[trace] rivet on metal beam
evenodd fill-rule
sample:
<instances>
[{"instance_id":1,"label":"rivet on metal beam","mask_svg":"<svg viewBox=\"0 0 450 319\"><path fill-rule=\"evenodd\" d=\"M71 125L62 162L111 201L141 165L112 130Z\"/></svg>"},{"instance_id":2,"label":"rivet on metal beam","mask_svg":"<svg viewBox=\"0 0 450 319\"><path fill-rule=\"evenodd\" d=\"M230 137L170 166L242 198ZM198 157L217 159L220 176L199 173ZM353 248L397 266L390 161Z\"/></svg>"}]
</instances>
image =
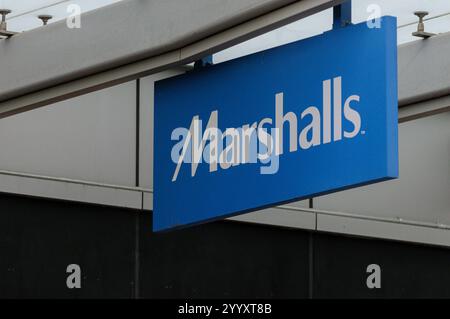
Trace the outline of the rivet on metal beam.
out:
<instances>
[{"instance_id":1,"label":"rivet on metal beam","mask_svg":"<svg viewBox=\"0 0 450 319\"><path fill-rule=\"evenodd\" d=\"M39 15L38 17L42 22L44 26L48 24L48 21L52 19L53 17L52 15L48 15L42 14L44 15Z\"/></svg>"},{"instance_id":2,"label":"rivet on metal beam","mask_svg":"<svg viewBox=\"0 0 450 319\"><path fill-rule=\"evenodd\" d=\"M424 17L428 15L429 13L426 11L417 11L413 13L418 17L419 17L419 21L417 31L412 33L413 36L420 37L425 39L431 37L435 35L436 34L432 33L425 32Z\"/></svg>"},{"instance_id":3,"label":"rivet on metal beam","mask_svg":"<svg viewBox=\"0 0 450 319\"><path fill-rule=\"evenodd\" d=\"M0 36L6 37L10 37L16 34L18 33L16 32L8 31L7 28L6 16L10 13L11 13L11 10L5 9L0 9L1 20L0 25Z\"/></svg>"}]
</instances>

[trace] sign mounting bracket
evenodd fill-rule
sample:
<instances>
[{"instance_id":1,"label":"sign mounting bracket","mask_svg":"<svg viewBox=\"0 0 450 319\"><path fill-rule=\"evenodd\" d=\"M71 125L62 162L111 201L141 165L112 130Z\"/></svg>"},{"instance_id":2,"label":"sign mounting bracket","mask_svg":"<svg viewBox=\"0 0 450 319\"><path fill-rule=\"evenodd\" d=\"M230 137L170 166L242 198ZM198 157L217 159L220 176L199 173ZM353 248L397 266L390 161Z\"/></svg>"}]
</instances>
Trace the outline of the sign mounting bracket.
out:
<instances>
[{"instance_id":1,"label":"sign mounting bracket","mask_svg":"<svg viewBox=\"0 0 450 319\"><path fill-rule=\"evenodd\" d=\"M209 55L204 57L199 60L195 61L194 65L194 69L198 69L203 67L210 66L214 64L213 59L213 55Z\"/></svg>"},{"instance_id":2,"label":"sign mounting bracket","mask_svg":"<svg viewBox=\"0 0 450 319\"><path fill-rule=\"evenodd\" d=\"M352 24L352 2L353 1L349 0L339 5L333 7L333 30L338 29Z\"/></svg>"}]
</instances>

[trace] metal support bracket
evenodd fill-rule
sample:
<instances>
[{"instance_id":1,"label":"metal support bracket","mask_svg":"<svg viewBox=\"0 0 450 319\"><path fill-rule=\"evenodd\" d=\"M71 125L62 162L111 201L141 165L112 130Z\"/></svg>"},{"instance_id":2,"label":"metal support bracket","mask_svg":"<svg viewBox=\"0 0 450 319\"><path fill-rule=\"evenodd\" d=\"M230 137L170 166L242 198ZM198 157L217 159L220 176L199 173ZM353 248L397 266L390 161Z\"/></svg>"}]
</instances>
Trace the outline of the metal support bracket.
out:
<instances>
[{"instance_id":1,"label":"metal support bracket","mask_svg":"<svg viewBox=\"0 0 450 319\"><path fill-rule=\"evenodd\" d=\"M349 0L339 5L334 7L333 10L333 29L338 29L352 24L352 2L353 1Z\"/></svg>"},{"instance_id":2,"label":"metal support bracket","mask_svg":"<svg viewBox=\"0 0 450 319\"><path fill-rule=\"evenodd\" d=\"M213 55L209 55L201 59L196 61L194 64L194 69L196 69L209 66L214 64L213 59Z\"/></svg>"},{"instance_id":3,"label":"metal support bracket","mask_svg":"<svg viewBox=\"0 0 450 319\"><path fill-rule=\"evenodd\" d=\"M4 37L8 38L17 34L17 32L8 31L7 28L6 16L10 13L11 13L11 10L5 9L0 9L1 20L0 23L0 37Z\"/></svg>"}]
</instances>

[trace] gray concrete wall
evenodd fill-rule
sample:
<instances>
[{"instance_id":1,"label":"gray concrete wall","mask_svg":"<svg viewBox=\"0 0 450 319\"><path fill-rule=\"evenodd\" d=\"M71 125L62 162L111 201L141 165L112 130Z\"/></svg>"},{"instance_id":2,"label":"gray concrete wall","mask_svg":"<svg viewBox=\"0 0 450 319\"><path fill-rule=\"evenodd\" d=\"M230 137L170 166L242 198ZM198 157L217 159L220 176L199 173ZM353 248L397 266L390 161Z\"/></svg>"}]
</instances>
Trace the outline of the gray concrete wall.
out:
<instances>
[{"instance_id":1,"label":"gray concrete wall","mask_svg":"<svg viewBox=\"0 0 450 319\"><path fill-rule=\"evenodd\" d=\"M123 188L117 188L112 185L85 185L69 180L56 180L10 175L0 172L0 192L21 194L148 210L153 209L153 197L151 191L153 187L153 92L155 80L174 75L180 72L173 71L147 77L140 80L139 159L138 170L139 188L130 188L136 184L136 144L137 138L136 95L136 81L131 82L36 110L0 120L0 170L9 170L61 178L81 179L96 183L115 184ZM305 229L326 231L450 246L450 203L448 195L450 191L450 111L406 121L399 126L400 142L400 179L334 194L314 199L314 207L310 210L308 200L233 218L239 221ZM449 99L434 102L445 108ZM404 107L411 110L419 108L420 104Z\"/></svg>"}]
</instances>

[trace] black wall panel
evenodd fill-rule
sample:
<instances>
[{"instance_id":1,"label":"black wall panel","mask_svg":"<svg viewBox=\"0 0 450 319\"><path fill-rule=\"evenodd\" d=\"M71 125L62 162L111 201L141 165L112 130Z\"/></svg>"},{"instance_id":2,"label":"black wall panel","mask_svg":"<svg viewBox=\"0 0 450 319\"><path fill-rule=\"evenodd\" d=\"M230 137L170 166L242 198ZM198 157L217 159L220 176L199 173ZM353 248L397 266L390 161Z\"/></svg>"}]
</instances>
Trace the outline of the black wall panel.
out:
<instances>
[{"instance_id":1,"label":"black wall panel","mask_svg":"<svg viewBox=\"0 0 450 319\"><path fill-rule=\"evenodd\" d=\"M450 249L379 240L356 238L224 221L161 234L153 234L151 230L152 213L140 213L124 209L22 197L0 194L0 298L258 298L399 298L450 298ZM66 285L68 264L81 265L82 277L82 289L68 289ZM367 268L371 263L381 266L381 289L369 289L366 284Z\"/></svg>"}]
</instances>

